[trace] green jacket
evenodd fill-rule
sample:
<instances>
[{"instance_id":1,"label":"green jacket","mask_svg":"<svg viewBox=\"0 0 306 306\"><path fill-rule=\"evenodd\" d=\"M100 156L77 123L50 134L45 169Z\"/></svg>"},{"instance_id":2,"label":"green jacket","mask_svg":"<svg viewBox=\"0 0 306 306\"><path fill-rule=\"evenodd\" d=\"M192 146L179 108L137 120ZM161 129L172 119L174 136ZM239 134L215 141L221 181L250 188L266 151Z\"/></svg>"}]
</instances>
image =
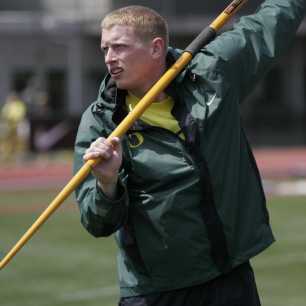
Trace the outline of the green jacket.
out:
<instances>
[{"instance_id":1,"label":"green jacket","mask_svg":"<svg viewBox=\"0 0 306 306\"><path fill-rule=\"evenodd\" d=\"M187 141L182 141L178 136L164 129L145 125L139 120L123 138L124 160L120 174L119 197L113 201L106 198L97 186L95 178L90 174L77 190L76 194L80 209L82 225L94 236L107 236L114 233L119 248L118 265L121 296L141 295L166 290L181 288L206 282L248 260L269 246L274 240L271 230L262 186L257 167L241 125L239 105L278 56L284 52L291 43L305 10L305 2L301 0L267 0L256 14L244 17L229 31L223 33L201 51L167 89L176 102L173 110ZM100 136L107 137L125 115L124 103L126 92L117 89L108 75L102 83L98 98L83 114L75 144L75 172L83 165L82 156L93 140ZM180 51L170 49L168 58L169 64L179 55Z\"/></svg>"}]
</instances>

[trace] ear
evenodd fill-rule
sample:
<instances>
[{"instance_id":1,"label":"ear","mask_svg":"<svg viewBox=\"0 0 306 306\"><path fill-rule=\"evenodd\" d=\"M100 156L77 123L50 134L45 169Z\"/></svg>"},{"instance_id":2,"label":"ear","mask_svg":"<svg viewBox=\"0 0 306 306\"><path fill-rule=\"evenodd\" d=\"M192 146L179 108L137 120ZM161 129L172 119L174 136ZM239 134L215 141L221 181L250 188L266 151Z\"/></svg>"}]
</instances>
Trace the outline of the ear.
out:
<instances>
[{"instance_id":1,"label":"ear","mask_svg":"<svg viewBox=\"0 0 306 306\"><path fill-rule=\"evenodd\" d=\"M165 43L164 41L161 37L157 37L153 39L151 43L151 52L152 58L157 59L163 56L164 56Z\"/></svg>"}]
</instances>

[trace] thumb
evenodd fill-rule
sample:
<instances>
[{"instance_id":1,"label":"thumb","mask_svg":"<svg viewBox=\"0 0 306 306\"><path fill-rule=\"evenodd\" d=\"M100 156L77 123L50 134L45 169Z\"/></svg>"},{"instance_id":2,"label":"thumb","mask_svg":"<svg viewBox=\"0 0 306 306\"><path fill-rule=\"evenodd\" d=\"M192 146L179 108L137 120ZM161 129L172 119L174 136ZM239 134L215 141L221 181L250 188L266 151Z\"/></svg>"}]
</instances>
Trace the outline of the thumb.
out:
<instances>
[{"instance_id":1,"label":"thumb","mask_svg":"<svg viewBox=\"0 0 306 306\"><path fill-rule=\"evenodd\" d=\"M120 138L118 137L112 137L109 141L112 146L114 150L121 152L121 145Z\"/></svg>"}]
</instances>

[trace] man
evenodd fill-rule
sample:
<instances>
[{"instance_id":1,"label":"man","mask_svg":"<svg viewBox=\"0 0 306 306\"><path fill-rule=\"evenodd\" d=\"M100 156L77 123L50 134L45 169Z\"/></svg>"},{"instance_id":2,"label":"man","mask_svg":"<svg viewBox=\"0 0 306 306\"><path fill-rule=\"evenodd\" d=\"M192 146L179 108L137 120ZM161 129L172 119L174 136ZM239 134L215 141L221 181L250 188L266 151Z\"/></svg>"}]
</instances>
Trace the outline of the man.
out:
<instances>
[{"instance_id":1,"label":"man","mask_svg":"<svg viewBox=\"0 0 306 306\"><path fill-rule=\"evenodd\" d=\"M92 173L76 191L83 226L94 236L108 236L114 232L119 249L118 264L121 299L119 305L219 305L260 306L253 272L248 260L270 245L274 240L265 203L265 199L257 167L241 125L239 113L239 104L255 85L257 81L270 66L276 57L287 49L304 14L305 0L266 0L256 14L242 18L231 31L222 34L202 50L164 92L159 95L151 106L122 139L114 138L108 141L104 140L123 118L175 60L182 51L168 48L168 32L166 23L162 17L148 8L137 6L126 7L110 13L103 19L101 46L109 73L102 83L97 101L92 104L83 115L76 140L75 155L75 171L88 159L102 158L103 162L93 168Z\"/></svg>"},{"instance_id":2,"label":"man","mask_svg":"<svg viewBox=\"0 0 306 306\"><path fill-rule=\"evenodd\" d=\"M27 142L29 131L29 124L27 118L27 110L25 102L19 97L17 93L11 93L7 98L2 108L0 113L0 117L3 127L4 132L0 140L0 158L6 161L15 158L19 158L23 157L26 152L27 148Z\"/></svg>"}]
</instances>

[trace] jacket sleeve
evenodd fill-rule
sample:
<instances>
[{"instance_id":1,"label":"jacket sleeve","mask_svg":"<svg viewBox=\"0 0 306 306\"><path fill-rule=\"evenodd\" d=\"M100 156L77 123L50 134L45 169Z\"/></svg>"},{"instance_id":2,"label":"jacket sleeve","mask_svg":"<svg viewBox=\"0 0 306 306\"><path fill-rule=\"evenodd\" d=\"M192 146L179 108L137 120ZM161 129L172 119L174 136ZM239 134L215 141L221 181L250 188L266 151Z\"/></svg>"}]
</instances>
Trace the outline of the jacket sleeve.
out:
<instances>
[{"instance_id":1,"label":"jacket sleeve","mask_svg":"<svg viewBox=\"0 0 306 306\"><path fill-rule=\"evenodd\" d=\"M118 196L116 200L111 200L106 197L98 186L96 178L91 174L79 185L75 192L76 198L79 206L81 217L81 222L88 232L97 237L110 235L119 229L126 221L128 210L128 196L124 181L124 169L121 170L118 186ZM96 121L89 108L83 115L79 127L75 143L74 164L74 172L76 173L80 169L83 164L82 158L86 150L90 145L90 143L101 136L107 137L103 133L103 128L100 123Z\"/></svg>"},{"instance_id":2,"label":"jacket sleeve","mask_svg":"<svg viewBox=\"0 0 306 306\"><path fill-rule=\"evenodd\" d=\"M217 61L216 69L220 68L227 84L229 89L235 91L240 101L246 96L265 72L269 69L276 59L286 51L291 45L298 27L302 20L305 13L305 0L266 0L258 9L255 14L243 17L234 26L232 30L223 33L208 45L205 51L208 55L213 57L215 64Z\"/></svg>"}]
</instances>

